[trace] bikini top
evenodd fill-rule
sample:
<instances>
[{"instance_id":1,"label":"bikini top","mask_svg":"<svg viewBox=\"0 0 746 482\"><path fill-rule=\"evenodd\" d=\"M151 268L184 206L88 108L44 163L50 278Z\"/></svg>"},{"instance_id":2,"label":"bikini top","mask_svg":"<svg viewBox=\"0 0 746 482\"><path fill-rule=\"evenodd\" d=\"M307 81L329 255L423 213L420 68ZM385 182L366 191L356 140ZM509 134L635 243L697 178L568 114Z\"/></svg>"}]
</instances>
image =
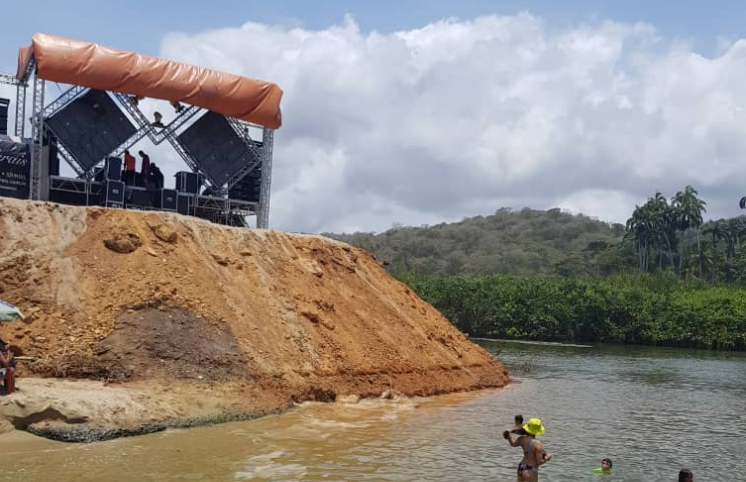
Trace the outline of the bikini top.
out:
<instances>
[{"instance_id":1,"label":"bikini top","mask_svg":"<svg viewBox=\"0 0 746 482\"><path fill-rule=\"evenodd\" d=\"M522 443L522 438L523 440L524 436L522 436L518 438L519 444L520 442L522 449L523 447L524 455L527 456L532 455L534 446L540 442L536 439L531 440L528 446L524 447Z\"/></svg>"}]
</instances>

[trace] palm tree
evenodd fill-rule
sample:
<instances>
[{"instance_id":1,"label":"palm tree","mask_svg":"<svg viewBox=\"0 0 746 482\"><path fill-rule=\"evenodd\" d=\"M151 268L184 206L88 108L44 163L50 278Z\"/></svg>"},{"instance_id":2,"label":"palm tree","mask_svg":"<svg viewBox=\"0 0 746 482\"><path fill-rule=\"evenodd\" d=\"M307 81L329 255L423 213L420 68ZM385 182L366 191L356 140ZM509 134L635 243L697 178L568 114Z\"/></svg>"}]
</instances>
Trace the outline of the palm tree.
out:
<instances>
[{"instance_id":1,"label":"palm tree","mask_svg":"<svg viewBox=\"0 0 746 482\"><path fill-rule=\"evenodd\" d=\"M726 244L726 257L729 262L735 255L735 249L740 241L743 229L743 220L739 218L732 218L727 220L721 220L722 226L722 238Z\"/></svg>"},{"instance_id":2,"label":"palm tree","mask_svg":"<svg viewBox=\"0 0 746 482\"><path fill-rule=\"evenodd\" d=\"M675 196L671 199L671 204L677 212L677 219L678 229L683 233L690 229L696 229L697 249L698 254L700 251L699 228L703 223L703 219L702 215L706 210L706 202L698 197L698 192L691 185L687 185L683 192L677 192ZM682 243L679 260L679 269L680 275L683 256L683 243ZM700 261L698 268L700 277L702 272L702 265Z\"/></svg>"},{"instance_id":3,"label":"palm tree","mask_svg":"<svg viewBox=\"0 0 746 482\"><path fill-rule=\"evenodd\" d=\"M725 219L719 219L719 220L710 222L703 230L703 233L711 235L713 247L717 248L718 242L724 239L726 235L725 230Z\"/></svg>"},{"instance_id":4,"label":"palm tree","mask_svg":"<svg viewBox=\"0 0 746 482\"><path fill-rule=\"evenodd\" d=\"M625 239L633 239L635 250L638 255L638 267L641 272L647 272L649 265L650 243L655 231L655 218L654 213L647 204L642 206L636 206L631 216L627 221Z\"/></svg>"},{"instance_id":5,"label":"palm tree","mask_svg":"<svg viewBox=\"0 0 746 482\"><path fill-rule=\"evenodd\" d=\"M673 207L669 205L667 199L660 192L656 192L654 197L650 198L646 204L653 213L654 221L655 233L659 251L659 269L662 269L663 251L662 247L665 246L670 266L674 268L674 258L673 254L676 241L676 232L678 224L678 211Z\"/></svg>"}]
</instances>

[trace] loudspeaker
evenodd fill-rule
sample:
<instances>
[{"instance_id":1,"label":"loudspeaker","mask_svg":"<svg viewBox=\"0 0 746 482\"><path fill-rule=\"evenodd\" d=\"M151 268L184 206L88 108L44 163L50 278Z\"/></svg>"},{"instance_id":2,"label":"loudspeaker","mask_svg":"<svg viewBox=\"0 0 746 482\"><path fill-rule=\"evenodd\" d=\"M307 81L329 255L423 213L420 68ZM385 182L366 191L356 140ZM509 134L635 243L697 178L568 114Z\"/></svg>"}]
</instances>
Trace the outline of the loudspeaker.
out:
<instances>
[{"instance_id":1,"label":"loudspeaker","mask_svg":"<svg viewBox=\"0 0 746 482\"><path fill-rule=\"evenodd\" d=\"M125 187L123 182L119 181L105 181L105 194L104 205L108 207L113 207L122 208L124 205L124 201Z\"/></svg>"},{"instance_id":2,"label":"loudspeaker","mask_svg":"<svg viewBox=\"0 0 746 482\"><path fill-rule=\"evenodd\" d=\"M77 192L63 191L55 189L49 189L49 201L62 204L81 206L87 206L88 200L85 192Z\"/></svg>"},{"instance_id":3,"label":"loudspeaker","mask_svg":"<svg viewBox=\"0 0 746 482\"><path fill-rule=\"evenodd\" d=\"M178 192L192 194L198 194L199 184L198 180L199 174L192 172L183 171L175 173L176 181L176 189Z\"/></svg>"},{"instance_id":4,"label":"loudspeaker","mask_svg":"<svg viewBox=\"0 0 746 482\"><path fill-rule=\"evenodd\" d=\"M114 157L108 157L105 161L103 167L96 170L95 179L96 181L103 182L108 180L113 181L122 181L122 163L121 159Z\"/></svg>"},{"instance_id":5,"label":"loudspeaker","mask_svg":"<svg viewBox=\"0 0 746 482\"><path fill-rule=\"evenodd\" d=\"M122 181L122 159L115 157L109 157L105 160L104 169L104 174L106 179L112 181Z\"/></svg>"},{"instance_id":6,"label":"loudspeaker","mask_svg":"<svg viewBox=\"0 0 746 482\"><path fill-rule=\"evenodd\" d=\"M261 190L261 174L260 169L256 169L244 177L230 189L228 195L230 199L234 199L255 202L259 202Z\"/></svg>"},{"instance_id":7,"label":"loudspeaker","mask_svg":"<svg viewBox=\"0 0 746 482\"><path fill-rule=\"evenodd\" d=\"M151 193L144 189L130 188L127 204L129 206L139 207L144 208L152 206L152 198Z\"/></svg>"},{"instance_id":8,"label":"loudspeaker","mask_svg":"<svg viewBox=\"0 0 746 482\"><path fill-rule=\"evenodd\" d=\"M137 129L106 92L91 90L64 107L46 120L46 126L54 133L58 140L84 168L91 169L125 141L134 135Z\"/></svg>"},{"instance_id":9,"label":"loudspeaker","mask_svg":"<svg viewBox=\"0 0 746 482\"><path fill-rule=\"evenodd\" d=\"M244 142L236 133L224 116L210 110L178 136L179 141L187 152L200 163L200 171L208 175L218 186L225 183L245 166L256 162L258 154L253 150L248 148Z\"/></svg>"},{"instance_id":10,"label":"loudspeaker","mask_svg":"<svg viewBox=\"0 0 746 482\"><path fill-rule=\"evenodd\" d=\"M176 190L172 189L160 189L155 191L156 195L156 206L162 210L167 211L177 211L177 194Z\"/></svg>"},{"instance_id":11,"label":"loudspeaker","mask_svg":"<svg viewBox=\"0 0 746 482\"><path fill-rule=\"evenodd\" d=\"M190 215L190 207L192 195L183 193L177 193L177 212L184 215Z\"/></svg>"}]
</instances>

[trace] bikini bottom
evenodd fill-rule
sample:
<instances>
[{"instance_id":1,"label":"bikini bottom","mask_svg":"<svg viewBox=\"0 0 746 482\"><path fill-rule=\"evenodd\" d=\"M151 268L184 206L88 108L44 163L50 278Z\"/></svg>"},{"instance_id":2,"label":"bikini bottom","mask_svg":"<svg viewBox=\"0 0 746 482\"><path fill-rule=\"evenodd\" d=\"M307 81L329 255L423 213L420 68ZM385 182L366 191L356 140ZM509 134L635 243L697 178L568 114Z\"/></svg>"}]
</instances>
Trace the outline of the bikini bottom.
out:
<instances>
[{"instance_id":1,"label":"bikini bottom","mask_svg":"<svg viewBox=\"0 0 746 482\"><path fill-rule=\"evenodd\" d=\"M538 472L538 466L535 466L525 465L522 461L518 466L517 470L518 476L521 476L523 471L531 471Z\"/></svg>"}]
</instances>

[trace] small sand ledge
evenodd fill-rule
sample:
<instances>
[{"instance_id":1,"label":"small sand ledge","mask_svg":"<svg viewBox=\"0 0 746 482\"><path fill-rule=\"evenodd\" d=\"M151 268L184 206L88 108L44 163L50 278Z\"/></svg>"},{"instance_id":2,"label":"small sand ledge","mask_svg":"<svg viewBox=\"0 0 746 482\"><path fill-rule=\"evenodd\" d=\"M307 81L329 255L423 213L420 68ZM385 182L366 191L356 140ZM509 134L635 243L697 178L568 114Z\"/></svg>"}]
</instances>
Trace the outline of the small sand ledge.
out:
<instances>
[{"instance_id":1,"label":"small sand ledge","mask_svg":"<svg viewBox=\"0 0 746 482\"><path fill-rule=\"evenodd\" d=\"M53 440L69 442L90 442L151 433L171 428L183 428L249 419L285 410L293 405L251 395L251 389L237 385L223 385L219 387L205 383L154 382L148 381L106 385L98 381L30 378L19 379L20 390L10 395L0 397L0 433L21 430Z\"/></svg>"}]
</instances>

